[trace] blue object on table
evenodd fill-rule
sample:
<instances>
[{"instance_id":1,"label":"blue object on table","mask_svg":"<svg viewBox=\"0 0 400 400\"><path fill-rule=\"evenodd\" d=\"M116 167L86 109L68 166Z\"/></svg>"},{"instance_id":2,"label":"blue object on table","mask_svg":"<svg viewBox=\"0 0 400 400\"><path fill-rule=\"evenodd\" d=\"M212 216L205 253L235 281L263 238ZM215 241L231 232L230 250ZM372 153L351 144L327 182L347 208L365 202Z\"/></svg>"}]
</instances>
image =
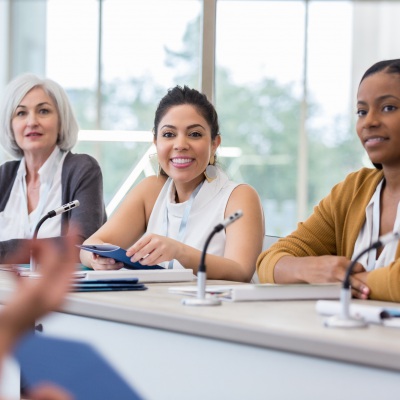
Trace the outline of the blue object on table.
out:
<instances>
[{"instance_id":1,"label":"blue object on table","mask_svg":"<svg viewBox=\"0 0 400 400\"><path fill-rule=\"evenodd\" d=\"M125 268L130 269L150 270L155 269L165 269L159 265L143 265L138 262L131 262L130 258L126 256L126 250L115 245L105 244L99 244L97 245L76 245L81 249L92 252L106 258L111 258L123 263Z\"/></svg>"}]
</instances>

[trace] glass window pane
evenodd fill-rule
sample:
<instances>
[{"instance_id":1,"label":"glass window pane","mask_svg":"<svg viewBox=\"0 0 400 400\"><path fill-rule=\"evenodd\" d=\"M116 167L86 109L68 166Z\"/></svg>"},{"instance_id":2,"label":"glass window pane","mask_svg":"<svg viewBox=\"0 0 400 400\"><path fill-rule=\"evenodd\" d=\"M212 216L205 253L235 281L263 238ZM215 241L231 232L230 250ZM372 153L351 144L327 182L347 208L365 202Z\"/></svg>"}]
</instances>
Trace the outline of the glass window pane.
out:
<instances>
[{"instance_id":1,"label":"glass window pane","mask_svg":"<svg viewBox=\"0 0 400 400\"><path fill-rule=\"evenodd\" d=\"M362 149L352 127L352 111L355 100L350 98L351 88L351 77L353 18L353 7L351 2L336 1L328 2L317 1L311 2L309 7L308 66L307 78L308 86L308 117L307 124L309 151L309 173L308 177L309 211L323 197L327 195L333 185L344 179L348 173L361 168L361 157Z\"/></svg>"},{"instance_id":2,"label":"glass window pane","mask_svg":"<svg viewBox=\"0 0 400 400\"><path fill-rule=\"evenodd\" d=\"M296 193L298 138L299 134L304 50L304 3L296 1L291 2L267 1L220 1L217 8L216 85L216 95L217 107L221 120L222 142L224 146L238 147L242 153L240 157L222 160L231 178L251 184L259 193L262 199L267 221L266 226L268 234L284 235L294 228L296 220Z\"/></svg>"},{"instance_id":3,"label":"glass window pane","mask_svg":"<svg viewBox=\"0 0 400 400\"><path fill-rule=\"evenodd\" d=\"M379 60L397 58L400 50L398 41L394 40L400 33L400 2L309 1L308 5L307 48L304 43L306 3L298 1L220 1L217 10L217 78L216 82L217 104L222 123L223 143L241 148L242 156L227 162L228 171L234 180L242 180L253 185L261 195L266 215L267 233L281 235L294 229L299 218L297 198L300 189L306 193L308 203L306 213L310 213L319 200L329 192L333 185L340 181L350 172L370 164L354 130L356 93L361 74L370 66ZM300 108L302 100L306 106L306 117L304 125L306 132L307 169L303 188L298 175L299 132L302 126ZM307 91L303 94L302 81L306 73ZM306 51L306 64L303 58Z\"/></svg>"},{"instance_id":4,"label":"glass window pane","mask_svg":"<svg viewBox=\"0 0 400 400\"><path fill-rule=\"evenodd\" d=\"M97 0L69 0L65 1L57 0L47 0L47 44L46 75L60 84L65 88L73 104L81 129L96 129L96 94L98 47L98 29L99 7Z\"/></svg>"},{"instance_id":5,"label":"glass window pane","mask_svg":"<svg viewBox=\"0 0 400 400\"><path fill-rule=\"evenodd\" d=\"M121 0L104 0L102 11L102 71L100 128L112 130L151 130L155 112L158 102L168 89L176 84L198 86L200 66L201 1L197 0L152 0L144 2ZM61 84L67 91L76 112L81 129L96 129L97 91L99 4L98 0L48 0L48 34L47 75ZM106 203L110 200L149 147L150 143L115 142L81 142L73 151L86 152L94 156L103 168Z\"/></svg>"},{"instance_id":6,"label":"glass window pane","mask_svg":"<svg viewBox=\"0 0 400 400\"><path fill-rule=\"evenodd\" d=\"M106 205L108 205L118 190L141 160L144 159L146 164L150 162L150 157L145 155L152 143L122 142L90 142L82 141L74 148L74 152L90 154L98 160L103 173L104 185L104 197ZM141 168L137 178L136 183L145 177L145 169Z\"/></svg>"},{"instance_id":7,"label":"glass window pane","mask_svg":"<svg viewBox=\"0 0 400 400\"><path fill-rule=\"evenodd\" d=\"M103 34L103 79L104 112L102 118L102 128L107 129L148 130L152 129L154 112L160 98L165 94L167 89L177 84L198 86L200 65L200 32L201 2L197 0L184 1L148 0L144 2L120 0L104 1Z\"/></svg>"},{"instance_id":8,"label":"glass window pane","mask_svg":"<svg viewBox=\"0 0 400 400\"><path fill-rule=\"evenodd\" d=\"M311 1L309 11L308 68L308 95L309 109L307 125L309 144L309 175L308 179L309 199L309 209L328 193L332 186L343 179L349 172L357 170L363 166L372 166L359 141L354 127L356 116L356 96L358 85L362 75L371 65L380 60L398 58L400 51L400 45L394 38L400 34L400 27L397 21L400 16L400 1L387 2Z\"/></svg>"}]
</instances>

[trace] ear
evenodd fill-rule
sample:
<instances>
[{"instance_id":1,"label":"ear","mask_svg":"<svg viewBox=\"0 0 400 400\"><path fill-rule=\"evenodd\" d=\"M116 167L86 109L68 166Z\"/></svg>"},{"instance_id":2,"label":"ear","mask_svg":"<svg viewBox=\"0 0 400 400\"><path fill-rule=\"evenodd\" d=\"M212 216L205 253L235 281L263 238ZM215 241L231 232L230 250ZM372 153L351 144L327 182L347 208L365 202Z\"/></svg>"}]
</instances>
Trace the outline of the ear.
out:
<instances>
[{"instance_id":1,"label":"ear","mask_svg":"<svg viewBox=\"0 0 400 400\"><path fill-rule=\"evenodd\" d=\"M212 142L212 149L214 153L215 153L218 147L220 146L221 142L221 136L219 135L218 134Z\"/></svg>"}]
</instances>

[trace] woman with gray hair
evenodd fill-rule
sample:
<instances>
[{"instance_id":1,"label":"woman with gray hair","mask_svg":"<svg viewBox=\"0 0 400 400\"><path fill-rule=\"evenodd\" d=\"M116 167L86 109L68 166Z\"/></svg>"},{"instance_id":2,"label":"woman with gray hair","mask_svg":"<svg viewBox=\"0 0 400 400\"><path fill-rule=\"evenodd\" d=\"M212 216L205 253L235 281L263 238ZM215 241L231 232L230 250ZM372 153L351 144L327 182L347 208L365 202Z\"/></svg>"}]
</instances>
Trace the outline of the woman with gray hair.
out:
<instances>
[{"instance_id":1,"label":"woman with gray hair","mask_svg":"<svg viewBox=\"0 0 400 400\"><path fill-rule=\"evenodd\" d=\"M42 226L38 234L38 238L53 238L68 235L69 225L72 222L80 227L80 236L77 241L81 243L99 228L106 220L106 216L103 198L103 186L101 170L96 160L85 154L74 154L70 151L77 141L78 125L66 93L60 85L49 79L42 79L32 74L24 74L11 81L6 88L2 107L0 109L0 142L4 149L17 160L7 162L0 166L0 263L4 263L10 254L15 252L23 240L32 238L36 225L46 213L64 204L78 199L81 206L58 217L50 219ZM18 262L23 263L29 262L29 252L19 252Z\"/></svg>"}]
</instances>

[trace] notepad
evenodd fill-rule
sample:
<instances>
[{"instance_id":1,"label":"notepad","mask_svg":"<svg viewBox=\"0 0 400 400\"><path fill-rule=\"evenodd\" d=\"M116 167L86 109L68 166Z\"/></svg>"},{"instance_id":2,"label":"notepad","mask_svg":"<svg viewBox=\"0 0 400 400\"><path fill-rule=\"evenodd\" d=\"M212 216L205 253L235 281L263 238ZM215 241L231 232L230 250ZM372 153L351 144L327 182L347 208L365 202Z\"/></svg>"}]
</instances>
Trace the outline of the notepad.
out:
<instances>
[{"instance_id":1,"label":"notepad","mask_svg":"<svg viewBox=\"0 0 400 400\"><path fill-rule=\"evenodd\" d=\"M71 283L71 291L78 292L93 292L118 291L130 291L145 290L148 288L143 284L138 282L138 278L127 278L125 279L111 279L81 280L75 281Z\"/></svg>"},{"instance_id":2,"label":"notepad","mask_svg":"<svg viewBox=\"0 0 400 400\"><path fill-rule=\"evenodd\" d=\"M339 284L289 284L285 285L279 284L258 284L254 285L248 284L242 285L206 286L206 292L208 296L215 296L223 300L236 302L239 301L254 301L277 300L301 300L324 299L338 299L340 296L340 291L341 285ZM197 286L183 286L179 287L170 287L168 292L184 295L197 296Z\"/></svg>"},{"instance_id":3,"label":"notepad","mask_svg":"<svg viewBox=\"0 0 400 400\"><path fill-rule=\"evenodd\" d=\"M118 270L98 271L100 270L83 271L86 274L85 279L117 279L134 277L138 278L140 283L150 283L173 282L189 282L196 279L192 269L175 269L153 270L131 270L122 269Z\"/></svg>"},{"instance_id":4,"label":"notepad","mask_svg":"<svg viewBox=\"0 0 400 400\"><path fill-rule=\"evenodd\" d=\"M51 382L67 390L77 400L86 400L90 399L103 400L117 399L122 400L134 400L142 398L109 364L91 345L81 342L48 337L41 334L29 334L18 343L14 354L21 367L21 375L24 389L28 390L41 382Z\"/></svg>"}]
</instances>

